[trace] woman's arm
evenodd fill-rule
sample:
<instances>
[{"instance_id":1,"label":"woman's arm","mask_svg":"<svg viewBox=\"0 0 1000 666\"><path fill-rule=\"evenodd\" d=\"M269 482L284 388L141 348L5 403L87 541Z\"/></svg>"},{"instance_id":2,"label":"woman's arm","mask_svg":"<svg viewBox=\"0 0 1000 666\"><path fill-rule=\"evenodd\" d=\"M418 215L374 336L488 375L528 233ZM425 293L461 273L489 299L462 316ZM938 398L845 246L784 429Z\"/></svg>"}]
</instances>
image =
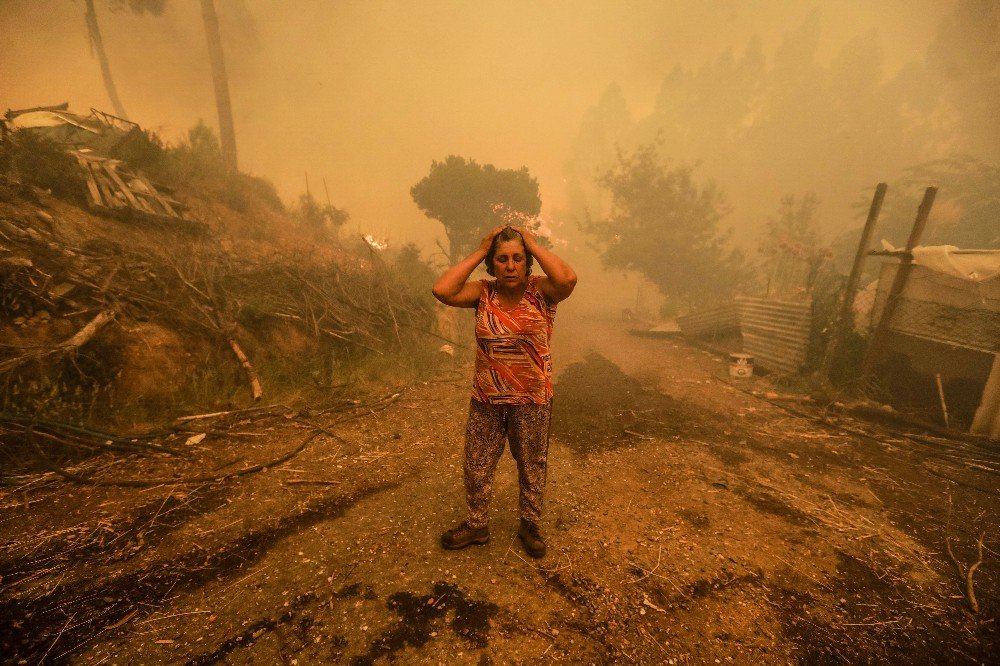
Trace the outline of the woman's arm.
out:
<instances>
[{"instance_id":1,"label":"woman's arm","mask_svg":"<svg viewBox=\"0 0 1000 666\"><path fill-rule=\"evenodd\" d=\"M476 307L480 298L482 287L481 283L468 283L468 279L477 266L484 260L494 237L504 228L498 227L489 233L483 240L480 246L470 255L445 271L432 288L432 292L436 299L442 303L453 307L472 308Z\"/></svg>"},{"instance_id":2,"label":"woman's arm","mask_svg":"<svg viewBox=\"0 0 1000 666\"><path fill-rule=\"evenodd\" d=\"M567 263L539 243L532 233L521 227L514 227L522 236L526 250L532 255L541 267L546 276L538 281L538 285L540 289L552 302L557 303L569 297L577 284L577 274Z\"/></svg>"}]
</instances>

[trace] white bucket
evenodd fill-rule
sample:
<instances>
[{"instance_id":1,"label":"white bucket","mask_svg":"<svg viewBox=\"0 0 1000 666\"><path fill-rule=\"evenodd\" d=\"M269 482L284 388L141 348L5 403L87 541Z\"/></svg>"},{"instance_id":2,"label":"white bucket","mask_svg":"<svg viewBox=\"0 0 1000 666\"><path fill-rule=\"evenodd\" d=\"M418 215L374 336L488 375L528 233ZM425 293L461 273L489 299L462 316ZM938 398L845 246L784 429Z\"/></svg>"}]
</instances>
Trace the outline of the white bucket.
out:
<instances>
[{"instance_id":1,"label":"white bucket","mask_svg":"<svg viewBox=\"0 0 1000 666\"><path fill-rule=\"evenodd\" d=\"M732 353L729 357L729 373L730 377L736 379L753 377L754 358L748 354L738 353Z\"/></svg>"}]
</instances>

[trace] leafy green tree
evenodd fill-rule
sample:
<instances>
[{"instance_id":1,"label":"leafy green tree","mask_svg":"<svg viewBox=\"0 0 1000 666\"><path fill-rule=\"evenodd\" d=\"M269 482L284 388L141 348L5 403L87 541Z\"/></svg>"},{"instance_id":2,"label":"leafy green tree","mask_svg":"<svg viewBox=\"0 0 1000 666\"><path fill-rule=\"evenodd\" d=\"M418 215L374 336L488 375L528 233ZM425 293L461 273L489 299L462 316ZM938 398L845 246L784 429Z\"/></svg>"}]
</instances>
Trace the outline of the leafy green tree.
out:
<instances>
[{"instance_id":1,"label":"leafy green tree","mask_svg":"<svg viewBox=\"0 0 1000 666\"><path fill-rule=\"evenodd\" d=\"M593 234L606 267L638 271L659 288L672 308L730 296L747 276L741 255L727 248L727 235L719 231L719 222L729 212L722 193L711 181L701 185L695 181L692 168L687 166L671 167L661 159L655 144L646 144L629 155L619 154L618 164L598 179L599 184L611 195L611 208L606 218L584 223L585 229Z\"/></svg>"},{"instance_id":2,"label":"leafy green tree","mask_svg":"<svg viewBox=\"0 0 1000 666\"><path fill-rule=\"evenodd\" d=\"M452 154L442 162L433 161L428 175L411 188L411 197L426 217L438 220L443 224L449 242L448 255L451 262L456 262L473 250L490 227L502 223L511 213L529 218L539 215L541 204L537 180L531 176L527 168L513 169L499 169L491 164L482 165Z\"/></svg>"},{"instance_id":3,"label":"leafy green tree","mask_svg":"<svg viewBox=\"0 0 1000 666\"><path fill-rule=\"evenodd\" d=\"M298 206L299 216L305 226L315 232L322 234L332 229L337 230L350 219L349 213L330 204L321 205L309 191L299 195Z\"/></svg>"},{"instance_id":4,"label":"leafy green tree","mask_svg":"<svg viewBox=\"0 0 1000 666\"><path fill-rule=\"evenodd\" d=\"M427 262L423 260L419 248L413 243L407 243L394 253L387 263L391 270L392 278L397 289L406 294L412 299L432 304L433 300L425 285L435 282L439 273Z\"/></svg>"}]
</instances>

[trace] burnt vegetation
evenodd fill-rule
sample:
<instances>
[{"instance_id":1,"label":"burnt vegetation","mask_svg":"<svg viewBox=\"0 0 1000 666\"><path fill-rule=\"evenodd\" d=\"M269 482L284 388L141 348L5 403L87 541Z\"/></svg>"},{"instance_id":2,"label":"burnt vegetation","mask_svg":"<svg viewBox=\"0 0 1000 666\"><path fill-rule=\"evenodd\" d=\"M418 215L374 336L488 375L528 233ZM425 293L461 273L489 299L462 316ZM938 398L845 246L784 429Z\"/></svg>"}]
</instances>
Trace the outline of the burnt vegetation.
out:
<instances>
[{"instance_id":1,"label":"burnt vegetation","mask_svg":"<svg viewBox=\"0 0 1000 666\"><path fill-rule=\"evenodd\" d=\"M270 182L225 169L213 132L200 123L179 146L167 146L153 133L133 127L105 152L171 195L184 210L183 219L168 221L128 210L111 217L84 211L85 171L64 144L24 130L13 132L0 145L0 318L4 341L0 347L0 433L9 470L23 469L25 418L49 427L37 429L36 443L56 453L106 451L107 430L149 429L182 414L238 408L259 400L326 406L390 376L402 378L434 363L433 350L442 343L435 338L433 304L424 288L432 271L413 246L380 251L359 240L341 239L324 215L346 213L329 205L313 217L287 213ZM85 437L71 428L90 429Z\"/></svg>"}]
</instances>

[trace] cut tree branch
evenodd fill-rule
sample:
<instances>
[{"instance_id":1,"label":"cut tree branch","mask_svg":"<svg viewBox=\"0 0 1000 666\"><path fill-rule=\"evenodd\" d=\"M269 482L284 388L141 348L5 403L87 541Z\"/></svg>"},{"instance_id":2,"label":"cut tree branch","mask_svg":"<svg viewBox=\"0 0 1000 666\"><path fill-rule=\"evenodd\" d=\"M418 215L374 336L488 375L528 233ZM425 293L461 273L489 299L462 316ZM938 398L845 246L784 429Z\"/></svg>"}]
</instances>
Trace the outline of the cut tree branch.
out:
<instances>
[{"instance_id":1,"label":"cut tree branch","mask_svg":"<svg viewBox=\"0 0 1000 666\"><path fill-rule=\"evenodd\" d=\"M262 390L258 375L255 369L239 345L233 338L229 338L228 341L234 353L245 370L251 383L253 401L258 401L262 395Z\"/></svg>"},{"instance_id":2,"label":"cut tree branch","mask_svg":"<svg viewBox=\"0 0 1000 666\"><path fill-rule=\"evenodd\" d=\"M188 484L220 481L262 471L262 470L279 465L293 458L306 448L313 439L321 434L329 434L317 429L312 432L296 447L279 457L269 461L224 474L213 475L209 474L190 477L174 478L130 479L117 480L95 479L68 472L55 464L48 458L34 440L32 427L28 426L25 430L26 439L30 442L40 460L50 470L66 480L83 485L114 487L148 487L171 484Z\"/></svg>"},{"instance_id":3,"label":"cut tree branch","mask_svg":"<svg viewBox=\"0 0 1000 666\"><path fill-rule=\"evenodd\" d=\"M950 538L946 538L946 549L949 556L955 566L960 578L965 583L965 594L970 607L973 613L979 613L979 605L974 592L973 576L975 572L980 566L983 560L983 544L985 533L984 531L979 537L977 543L977 561L967 568L957 559L951 547Z\"/></svg>"},{"instance_id":4,"label":"cut tree branch","mask_svg":"<svg viewBox=\"0 0 1000 666\"><path fill-rule=\"evenodd\" d=\"M114 319L115 310L113 309L102 311L70 338L52 348L41 351L24 354L4 360L0 364L0 372L9 372L33 360L40 360L49 356L74 352L85 344L96 335L99 330Z\"/></svg>"}]
</instances>

